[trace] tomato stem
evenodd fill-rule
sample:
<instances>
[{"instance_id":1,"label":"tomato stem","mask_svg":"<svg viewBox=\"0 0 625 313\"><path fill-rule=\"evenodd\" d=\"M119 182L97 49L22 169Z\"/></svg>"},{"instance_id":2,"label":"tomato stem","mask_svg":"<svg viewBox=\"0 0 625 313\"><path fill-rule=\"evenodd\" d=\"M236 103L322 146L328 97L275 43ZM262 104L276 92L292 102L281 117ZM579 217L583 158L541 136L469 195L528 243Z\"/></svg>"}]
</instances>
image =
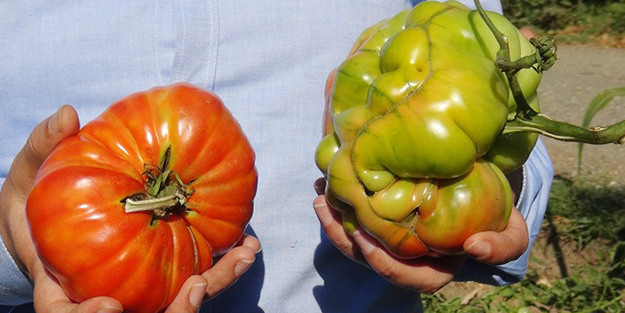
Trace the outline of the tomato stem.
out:
<instances>
[{"instance_id":1,"label":"tomato stem","mask_svg":"<svg viewBox=\"0 0 625 313\"><path fill-rule=\"evenodd\" d=\"M144 211L148 211L152 210L161 213L159 215L164 215L168 208L172 207L176 205L184 205L186 202L186 197L177 194L160 198L151 198L140 200L133 200L132 198L128 198L125 203L125 212L130 213Z\"/></svg>"},{"instance_id":2,"label":"tomato stem","mask_svg":"<svg viewBox=\"0 0 625 313\"><path fill-rule=\"evenodd\" d=\"M477 10L495 37L500 46L495 59L495 63L506 76L517 107L515 118L507 122L502 133L507 134L521 132L534 132L563 141L572 141L593 144L603 144L612 143L621 144L625 143L625 120L607 127L596 127L586 128L555 120L543 114L537 112L530 107L522 91L516 75L521 69L532 68L538 72L550 69L557 59L555 41L551 38L544 38L540 39L530 38L530 42L536 49L534 54L512 61L510 55L507 37L497 29L484 10L479 0L474 0Z\"/></svg>"},{"instance_id":3,"label":"tomato stem","mask_svg":"<svg viewBox=\"0 0 625 313\"><path fill-rule=\"evenodd\" d=\"M124 204L125 212L129 213L149 211L153 211L153 217L152 222L156 219L162 219L175 212L180 210L184 210L188 199L193 193L193 189L189 188L182 180L177 173L169 168L169 163L171 155L171 147L168 147L163 156L159 167L157 168L151 164L145 164L143 175L146 181L146 194L126 198Z\"/></svg>"},{"instance_id":4,"label":"tomato stem","mask_svg":"<svg viewBox=\"0 0 625 313\"><path fill-rule=\"evenodd\" d=\"M563 141L570 141L593 144L606 144L610 143L621 144L625 143L625 120L607 127L594 127L586 128L563 122L554 120L543 114L539 114L529 119L518 118L508 122L505 127L503 133L506 134L518 132L532 132L539 133L546 136Z\"/></svg>"},{"instance_id":5,"label":"tomato stem","mask_svg":"<svg viewBox=\"0 0 625 313\"><path fill-rule=\"evenodd\" d=\"M522 69L531 67L538 62L535 55L522 58L514 62L511 61L510 53L507 36L499 31L492 21L488 16L482 6L479 0L474 0L478 12L486 24L493 34L498 43L500 48L496 54L495 63L502 71L505 75L508 81L514 98L517 105L517 115L528 116L533 116L539 113L532 108L531 108L522 92L520 85L515 74Z\"/></svg>"}]
</instances>

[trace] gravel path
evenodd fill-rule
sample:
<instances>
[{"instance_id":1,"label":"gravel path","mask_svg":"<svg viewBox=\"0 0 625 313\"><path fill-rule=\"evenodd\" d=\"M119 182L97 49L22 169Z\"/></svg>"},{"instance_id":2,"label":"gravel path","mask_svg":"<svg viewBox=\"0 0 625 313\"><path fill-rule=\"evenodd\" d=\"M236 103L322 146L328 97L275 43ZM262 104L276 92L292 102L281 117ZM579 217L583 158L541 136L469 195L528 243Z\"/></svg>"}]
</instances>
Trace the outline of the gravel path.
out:
<instances>
[{"instance_id":1,"label":"gravel path","mask_svg":"<svg viewBox=\"0 0 625 313\"><path fill-rule=\"evenodd\" d=\"M553 118L580 125L587 105L596 94L605 89L625 86L625 50L621 49L582 45L578 46L563 45L558 47L558 53L559 59L554 66L544 74L542 83L539 88L539 94L542 111ZM625 145L616 145L611 144L599 146L585 145L582 166L582 174L600 175L608 179L611 183L625 185ZM543 137L554 164L555 173L569 177L577 176L577 143L563 142ZM617 98L595 117L590 125L597 126L606 126L625 119L625 98Z\"/></svg>"}]
</instances>

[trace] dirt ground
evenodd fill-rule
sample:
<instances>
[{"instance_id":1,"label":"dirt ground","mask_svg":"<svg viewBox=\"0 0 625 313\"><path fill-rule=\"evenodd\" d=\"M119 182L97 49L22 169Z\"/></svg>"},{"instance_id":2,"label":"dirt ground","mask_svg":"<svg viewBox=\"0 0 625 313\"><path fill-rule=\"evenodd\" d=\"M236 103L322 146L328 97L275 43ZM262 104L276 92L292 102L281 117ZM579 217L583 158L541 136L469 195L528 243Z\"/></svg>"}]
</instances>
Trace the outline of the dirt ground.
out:
<instances>
[{"instance_id":1,"label":"dirt ground","mask_svg":"<svg viewBox=\"0 0 625 313\"><path fill-rule=\"evenodd\" d=\"M558 48L559 59L554 67L544 74L539 93L541 108L544 113L555 119L580 125L587 105L597 93L605 89L625 86L625 49L609 48L590 45L565 45ZM625 145L610 144L602 146L584 145L581 174L603 177L603 183L625 185ZM539 235L532 250L532 258L537 261L530 261L530 268L539 276L530 278L547 283L552 279L561 277L561 269L556 259L553 245L548 244L549 231L545 228ZM577 144L543 138L553 162L555 174L570 177L578 176L577 165ZM566 269L569 273L578 266L585 264L597 264L607 257L605 246L600 243L592 243L580 252L572 242L560 242ZM466 300L492 291L492 287L471 283L451 283L440 291L449 298L460 297ZM625 98L617 98L594 118L591 126L606 126L625 119Z\"/></svg>"},{"instance_id":2,"label":"dirt ground","mask_svg":"<svg viewBox=\"0 0 625 313\"><path fill-rule=\"evenodd\" d=\"M581 124L587 105L597 93L608 88L625 87L625 49L620 49L586 45L560 46L558 52L559 59L553 68L545 73L539 89L539 95L542 111L552 118L579 125ZM603 175L607 177L615 183L625 184L625 145L608 144L601 146L584 145L582 162L582 174ZM544 140L553 161L555 173L569 177L577 175L577 143L563 142L547 138ZM590 125L597 126L606 126L625 119L625 98L617 98L595 117Z\"/></svg>"}]
</instances>

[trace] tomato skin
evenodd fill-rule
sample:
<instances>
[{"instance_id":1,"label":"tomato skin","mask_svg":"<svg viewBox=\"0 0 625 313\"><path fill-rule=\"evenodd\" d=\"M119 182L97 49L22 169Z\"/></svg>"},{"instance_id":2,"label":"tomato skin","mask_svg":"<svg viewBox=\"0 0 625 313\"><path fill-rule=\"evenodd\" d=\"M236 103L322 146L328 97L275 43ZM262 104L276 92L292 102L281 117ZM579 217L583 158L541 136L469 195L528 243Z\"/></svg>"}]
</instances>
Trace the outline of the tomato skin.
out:
<instances>
[{"instance_id":1,"label":"tomato skin","mask_svg":"<svg viewBox=\"0 0 625 313\"><path fill-rule=\"evenodd\" d=\"M484 231L501 231L506 227L512 206L512 194L508 181L500 170L491 163L479 159L465 176L456 179L436 180L436 195L428 203L421 206L418 221L415 222L415 232L422 241L427 243L428 248L437 253L445 255L458 254L462 252L464 242L473 234Z\"/></svg>"},{"instance_id":2,"label":"tomato skin","mask_svg":"<svg viewBox=\"0 0 625 313\"><path fill-rule=\"evenodd\" d=\"M254 152L239 125L216 95L187 84L177 84L134 94L114 104L98 117L83 127L76 136L64 140L46 160L38 173L27 203L27 217L35 247L46 268L55 276L71 299L79 302L95 296L111 296L122 302L126 312L158 312L171 303L186 279L211 267L213 256L223 254L237 243L252 215L257 182ZM183 211L153 220L153 211L125 213L124 202L128 197L146 193L144 169L146 165L158 166L169 153L169 166L192 191Z\"/></svg>"}]
</instances>

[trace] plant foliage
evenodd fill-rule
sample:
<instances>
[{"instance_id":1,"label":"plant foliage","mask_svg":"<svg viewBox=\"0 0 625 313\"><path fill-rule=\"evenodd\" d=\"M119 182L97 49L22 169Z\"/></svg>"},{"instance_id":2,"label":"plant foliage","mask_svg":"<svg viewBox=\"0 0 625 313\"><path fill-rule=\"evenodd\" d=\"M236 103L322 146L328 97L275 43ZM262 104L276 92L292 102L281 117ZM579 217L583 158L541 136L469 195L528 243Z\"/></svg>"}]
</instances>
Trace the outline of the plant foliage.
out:
<instances>
[{"instance_id":1,"label":"plant foliage","mask_svg":"<svg viewBox=\"0 0 625 313\"><path fill-rule=\"evenodd\" d=\"M560 34L560 41L587 41L592 37L596 37L604 34L615 35L625 35L625 0L528 0L524 1L510 0L501 0L504 13L517 27L530 27L539 33Z\"/></svg>"}]
</instances>

